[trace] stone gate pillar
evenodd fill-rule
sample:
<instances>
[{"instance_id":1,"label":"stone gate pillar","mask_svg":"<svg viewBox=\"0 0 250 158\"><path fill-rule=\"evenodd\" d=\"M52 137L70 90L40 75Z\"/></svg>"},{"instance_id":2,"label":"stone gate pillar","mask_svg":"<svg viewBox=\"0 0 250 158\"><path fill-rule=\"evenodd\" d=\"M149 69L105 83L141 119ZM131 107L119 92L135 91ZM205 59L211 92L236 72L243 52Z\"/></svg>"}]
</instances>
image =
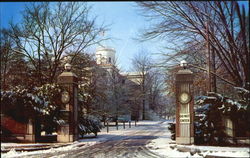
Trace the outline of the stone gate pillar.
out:
<instances>
[{"instance_id":1,"label":"stone gate pillar","mask_svg":"<svg viewBox=\"0 0 250 158\"><path fill-rule=\"evenodd\" d=\"M176 75L176 84L175 82L176 90L176 144L193 144L194 142L194 106L193 85L193 78L194 76L192 71L188 69L186 69L186 61L182 61L185 62L180 64L183 66L183 69L179 70Z\"/></svg>"},{"instance_id":2,"label":"stone gate pillar","mask_svg":"<svg viewBox=\"0 0 250 158\"><path fill-rule=\"evenodd\" d=\"M64 105L64 109L60 111L63 117L64 123L61 124L58 129L57 133L57 141L60 142L72 142L78 139L78 107L77 103L78 83L78 79L76 75L72 72L71 71L71 65L69 64L65 64L65 71L58 76L58 84L62 85L65 89L62 93L61 98L60 98L62 102Z\"/></svg>"}]
</instances>

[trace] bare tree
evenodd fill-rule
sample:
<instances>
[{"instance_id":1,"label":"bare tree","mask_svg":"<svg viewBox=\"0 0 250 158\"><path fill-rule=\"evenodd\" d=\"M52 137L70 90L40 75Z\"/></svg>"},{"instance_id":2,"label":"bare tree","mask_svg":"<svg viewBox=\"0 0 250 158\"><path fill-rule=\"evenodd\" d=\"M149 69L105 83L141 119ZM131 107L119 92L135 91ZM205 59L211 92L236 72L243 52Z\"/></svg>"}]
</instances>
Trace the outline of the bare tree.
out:
<instances>
[{"instance_id":1,"label":"bare tree","mask_svg":"<svg viewBox=\"0 0 250 158\"><path fill-rule=\"evenodd\" d=\"M141 94L140 94L142 98L142 119L145 120L146 100L147 95L149 91L149 73L152 68L152 64L150 56L147 51L142 50L136 54L132 60L132 70L139 74L138 75L137 83L139 83L140 87Z\"/></svg>"},{"instance_id":2,"label":"bare tree","mask_svg":"<svg viewBox=\"0 0 250 158\"><path fill-rule=\"evenodd\" d=\"M8 90L18 85L21 85L26 86L30 84L29 79L25 79L26 74L29 70L27 63L24 58L24 55L13 52L12 49L14 46L13 40L8 36L10 30L3 29L2 31L1 29L1 40L0 44L1 58L1 86L2 90Z\"/></svg>"},{"instance_id":3,"label":"bare tree","mask_svg":"<svg viewBox=\"0 0 250 158\"><path fill-rule=\"evenodd\" d=\"M68 52L75 52L75 56L71 57L73 61L76 56L90 46L96 44L102 40L104 40L99 38L99 33L105 29L104 26L97 27L96 23L96 19L90 19L89 16L90 9L85 2L57 2L55 3L43 2L41 3L32 3L31 6L26 7L23 13L22 23L17 25L11 24L12 34L9 35L14 39L17 49L12 50L18 53L24 54L26 58L30 63L34 71L37 72L39 80L39 84L47 83L51 83L55 81L62 56Z\"/></svg>"},{"instance_id":4,"label":"bare tree","mask_svg":"<svg viewBox=\"0 0 250 158\"><path fill-rule=\"evenodd\" d=\"M202 2L186 1L182 2L168 1L162 2L138 2L138 4L142 10L142 14L153 19L157 19L158 21L142 35L142 39L146 40L154 38L168 39L169 42L174 41L176 45L180 48L178 52L186 47L187 43L194 41L201 43L207 40L217 59L218 58L222 66L229 76L229 78L225 78L212 71L211 73L228 83L234 86L246 87L249 91L249 86L246 85L250 83L250 65L249 42L249 33L247 29L249 26L245 13L245 9L243 5L241 11L237 2L220 1L208 2Z\"/></svg>"},{"instance_id":5,"label":"bare tree","mask_svg":"<svg viewBox=\"0 0 250 158\"><path fill-rule=\"evenodd\" d=\"M161 106L160 99L163 93L164 89L164 85L165 85L164 81L163 74L160 73L160 70L156 69L152 69L148 75L149 75L148 83L147 85L149 90L148 95L149 104L149 108L155 111L157 111L157 106Z\"/></svg>"},{"instance_id":6,"label":"bare tree","mask_svg":"<svg viewBox=\"0 0 250 158\"><path fill-rule=\"evenodd\" d=\"M8 30L1 30L1 40L0 38L1 42L1 84L3 89L5 89L7 85L6 84L7 73L11 65L10 64L11 61L13 57L13 52L11 52L11 45L12 43L10 39L7 35L6 32Z\"/></svg>"}]
</instances>

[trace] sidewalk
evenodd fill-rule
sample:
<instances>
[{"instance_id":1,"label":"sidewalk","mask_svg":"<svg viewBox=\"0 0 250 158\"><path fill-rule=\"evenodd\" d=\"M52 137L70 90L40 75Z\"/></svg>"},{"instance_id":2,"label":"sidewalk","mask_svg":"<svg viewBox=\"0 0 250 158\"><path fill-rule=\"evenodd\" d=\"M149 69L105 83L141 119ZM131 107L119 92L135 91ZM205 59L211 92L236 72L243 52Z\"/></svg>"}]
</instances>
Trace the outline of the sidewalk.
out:
<instances>
[{"instance_id":1,"label":"sidewalk","mask_svg":"<svg viewBox=\"0 0 250 158\"><path fill-rule=\"evenodd\" d=\"M29 151L44 150L52 148L56 148L65 146L73 144L71 143L2 143L1 141L1 153L5 153L11 151L9 150L22 151Z\"/></svg>"}]
</instances>

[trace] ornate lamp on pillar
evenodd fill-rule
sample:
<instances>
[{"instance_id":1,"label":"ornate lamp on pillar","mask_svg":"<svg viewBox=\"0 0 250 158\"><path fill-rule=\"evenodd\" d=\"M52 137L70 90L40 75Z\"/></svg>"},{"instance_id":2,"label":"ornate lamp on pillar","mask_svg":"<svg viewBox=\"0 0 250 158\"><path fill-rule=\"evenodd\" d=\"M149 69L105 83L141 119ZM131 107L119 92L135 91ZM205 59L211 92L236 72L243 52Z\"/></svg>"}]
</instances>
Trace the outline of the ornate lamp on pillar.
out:
<instances>
[{"instance_id":1,"label":"ornate lamp on pillar","mask_svg":"<svg viewBox=\"0 0 250 158\"><path fill-rule=\"evenodd\" d=\"M194 110L193 83L193 76L194 78L193 72L188 69L187 68L187 62L182 60L180 65L184 68L180 70L179 70L176 75L176 84L175 82L176 90L176 143L179 144L193 144L194 140L194 124L193 126L194 120Z\"/></svg>"},{"instance_id":2,"label":"ornate lamp on pillar","mask_svg":"<svg viewBox=\"0 0 250 158\"><path fill-rule=\"evenodd\" d=\"M66 65L65 63L65 71L61 74L58 77L58 83L62 85L65 89L62 93L61 100L64 105L64 109L60 111L63 117L63 119L64 123L61 124L58 129L57 141L60 142L72 142L78 139L78 107L77 103L78 79L76 75L72 72L71 71L71 65L67 63Z\"/></svg>"}]
</instances>

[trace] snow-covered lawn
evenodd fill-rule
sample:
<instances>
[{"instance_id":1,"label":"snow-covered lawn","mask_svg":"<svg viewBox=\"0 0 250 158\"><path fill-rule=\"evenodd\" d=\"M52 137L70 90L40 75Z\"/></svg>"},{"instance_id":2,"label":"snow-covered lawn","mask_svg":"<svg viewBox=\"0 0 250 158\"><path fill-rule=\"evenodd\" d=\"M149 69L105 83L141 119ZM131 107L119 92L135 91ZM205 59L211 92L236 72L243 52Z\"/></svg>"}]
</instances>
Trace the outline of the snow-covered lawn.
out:
<instances>
[{"instance_id":1,"label":"snow-covered lawn","mask_svg":"<svg viewBox=\"0 0 250 158\"><path fill-rule=\"evenodd\" d=\"M241 158L245 157L249 158L250 156L250 149L246 147L228 147L206 146L186 145L177 145L174 143L176 142L171 140L171 133L167 130L166 130L165 130L164 134L156 139L155 139L150 143L146 146L153 152L155 152L165 157L192 157L196 158L208 156L214 156L235 157ZM178 151L179 146L180 147L188 148L194 153L193 155L189 152L182 152ZM168 122L164 122L163 124L166 128L167 129L168 125ZM195 151L199 151L200 152L195 152Z\"/></svg>"}]
</instances>

